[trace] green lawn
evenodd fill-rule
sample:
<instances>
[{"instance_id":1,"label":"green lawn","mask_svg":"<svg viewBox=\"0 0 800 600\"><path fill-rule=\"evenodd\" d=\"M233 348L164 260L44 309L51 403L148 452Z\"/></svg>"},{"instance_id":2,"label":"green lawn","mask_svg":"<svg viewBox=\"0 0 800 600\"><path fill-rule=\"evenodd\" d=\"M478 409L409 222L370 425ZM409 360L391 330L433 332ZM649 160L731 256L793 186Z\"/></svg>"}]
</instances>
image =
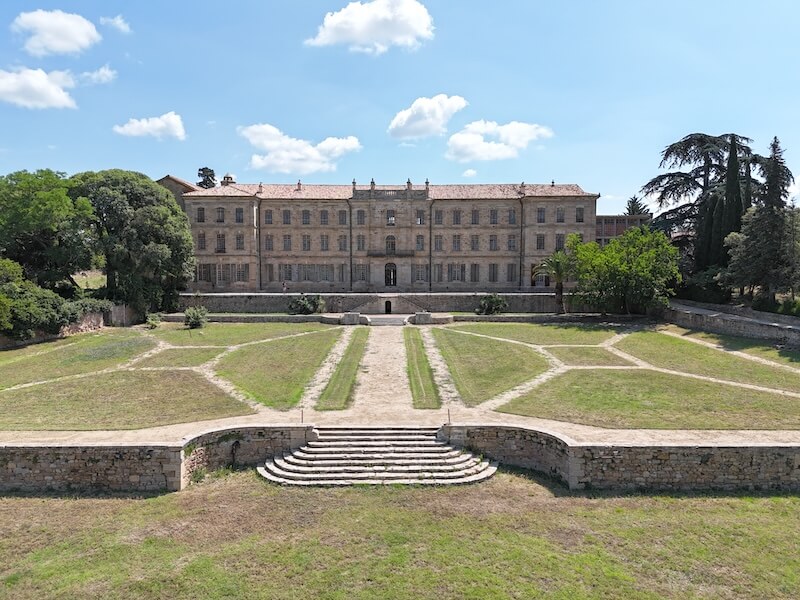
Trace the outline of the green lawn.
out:
<instances>
[{"instance_id":1,"label":"green lawn","mask_svg":"<svg viewBox=\"0 0 800 600\"><path fill-rule=\"evenodd\" d=\"M420 330L414 327L406 327L403 332L406 352L407 370L412 397L413 407L421 409L441 408L441 401L438 390L433 378L433 373L424 347Z\"/></svg>"},{"instance_id":2,"label":"green lawn","mask_svg":"<svg viewBox=\"0 0 800 600\"><path fill-rule=\"evenodd\" d=\"M318 323L209 323L201 329L189 329L181 324L173 323L162 323L159 328L151 332L156 337L171 344L183 346L190 345L202 345L225 346L236 345L253 341L270 339L303 332L323 330L332 327Z\"/></svg>"},{"instance_id":3,"label":"green lawn","mask_svg":"<svg viewBox=\"0 0 800 600\"><path fill-rule=\"evenodd\" d=\"M107 281L106 275L101 271L88 271L82 272L73 275L75 282L83 289L98 289L105 286Z\"/></svg>"},{"instance_id":4,"label":"green lawn","mask_svg":"<svg viewBox=\"0 0 800 600\"><path fill-rule=\"evenodd\" d=\"M0 430L77 430L132 429L250 414L254 412L248 406L231 398L196 372L178 371L168 373L149 371L121 371L90 378L81 378L0 392Z\"/></svg>"},{"instance_id":5,"label":"green lawn","mask_svg":"<svg viewBox=\"0 0 800 600\"><path fill-rule=\"evenodd\" d=\"M551 347L546 350L566 364L572 366L630 366L633 364L604 348L580 347Z\"/></svg>"},{"instance_id":6,"label":"green lawn","mask_svg":"<svg viewBox=\"0 0 800 600\"><path fill-rule=\"evenodd\" d=\"M319 368L341 333L340 328L329 328L325 330L302 336L261 344L247 346L228 354L218 363L217 372L220 376L230 381L240 390L256 401L271 407L284 410L294 407L300 399L305 387Z\"/></svg>"},{"instance_id":7,"label":"green lawn","mask_svg":"<svg viewBox=\"0 0 800 600\"><path fill-rule=\"evenodd\" d=\"M649 371L633 370L598 370L594 371L571 371L558 376L527 394L508 403L497 410L503 412L611 428L697 429L800 429L800 399L763 392L756 392L735 387Z\"/></svg>"},{"instance_id":8,"label":"green lawn","mask_svg":"<svg viewBox=\"0 0 800 600\"><path fill-rule=\"evenodd\" d=\"M101 370L118 365L152 348L155 343L135 330L130 329L108 328L101 331L73 336L62 340L38 344L21 349L0 351L0 389L24 383Z\"/></svg>"},{"instance_id":9,"label":"green lawn","mask_svg":"<svg viewBox=\"0 0 800 600\"><path fill-rule=\"evenodd\" d=\"M339 410L347 408L352 403L358 368L364 355L369 334L369 328L358 327L354 332L343 355L332 376L317 402L316 410Z\"/></svg>"},{"instance_id":10,"label":"green lawn","mask_svg":"<svg viewBox=\"0 0 800 600\"><path fill-rule=\"evenodd\" d=\"M175 599L228 598L283 600L310 598L357 600L375 599L496 600L508 598L797 598L800 594L800 496L616 496L577 494L545 487L536 479L503 471L485 484L442 488L304 489L268 485L249 471L211 478L180 493L148 498L0 497L0 595L17 600L75 598Z\"/></svg>"},{"instance_id":11,"label":"green lawn","mask_svg":"<svg viewBox=\"0 0 800 600\"><path fill-rule=\"evenodd\" d=\"M800 392L800 372L795 373L782 368L765 365L697 344L652 331L633 333L617 343L616 347L655 366L739 382L752 384L791 391Z\"/></svg>"},{"instance_id":12,"label":"green lawn","mask_svg":"<svg viewBox=\"0 0 800 600\"><path fill-rule=\"evenodd\" d=\"M662 327L662 329L688 337L697 339L720 345L727 350L739 351L762 358L794 367L800 369L800 350L791 348L764 340L717 334L683 328L676 325L669 324Z\"/></svg>"},{"instance_id":13,"label":"green lawn","mask_svg":"<svg viewBox=\"0 0 800 600\"><path fill-rule=\"evenodd\" d=\"M222 348L168 348L136 363L134 367L189 367L198 366L210 360L224 351Z\"/></svg>"},{"instance_id":14,"label":"green lawn","mask_svg":"<svg viewBox=\"0 0 800 600\"><path fill-rule=\"evenodd\" d=\"M519 345L459 333L448 328L433 328L432 332L460 395L466 405L475 406L547 370L548 362L544 357L532 349Z\"/></svg>"},{"instance_id":15,"label":"green lawn","mask_svg":"<svg viewBox=\"0 0 800 600\"><path fill-rule=\"evenodd\" d=\"M586 324L541 324L519 323L475 323L464 325L458 325L451 328L455 329L539 345L562 344L584 344L589 345L598 344L616 334L621 329L613 326Z\"/></svg>"}]
</instances>

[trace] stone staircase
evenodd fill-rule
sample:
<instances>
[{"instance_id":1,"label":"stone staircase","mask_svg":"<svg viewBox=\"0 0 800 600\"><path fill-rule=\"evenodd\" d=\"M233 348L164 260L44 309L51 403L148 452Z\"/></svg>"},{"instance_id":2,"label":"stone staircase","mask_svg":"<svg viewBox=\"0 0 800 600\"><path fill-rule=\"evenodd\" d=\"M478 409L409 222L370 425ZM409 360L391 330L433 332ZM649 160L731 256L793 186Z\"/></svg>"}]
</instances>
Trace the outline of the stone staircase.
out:
<instances>
[{"instance_id":1,"label":"stone staircase","mask_svg":"<svg viewBox=\"0 0 800 600\"><path fill-rule=\"evenodd\" d=\"M308 442L302 447L267 460L264 466L257 469L260 474L272 482L287 485L345 486L359 484L412 484L433 485L474 483L491 477L496 472L497 464L436 440L437 428L390 427L378 428L332 428L320 427L318 440Z\"/></svg>"}]
</instances>

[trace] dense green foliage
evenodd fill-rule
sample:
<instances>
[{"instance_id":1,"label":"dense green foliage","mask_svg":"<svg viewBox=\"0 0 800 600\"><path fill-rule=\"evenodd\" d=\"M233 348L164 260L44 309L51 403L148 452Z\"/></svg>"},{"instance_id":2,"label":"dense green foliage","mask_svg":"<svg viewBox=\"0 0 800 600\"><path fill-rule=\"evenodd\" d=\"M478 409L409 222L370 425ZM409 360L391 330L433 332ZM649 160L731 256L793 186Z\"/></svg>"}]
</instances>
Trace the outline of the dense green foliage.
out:
<instances>
[{"instance_id":1,"label":"dense green foliage","mask_svg":"<svg viewBox=\"0 0 800 600\"><path fill-rule=\"evenodd\" d=\"M681 279L677 266L678 252L662 232L653 232L644 227L630 229L601 248L596 242L583 243L574 235L569 237L567 246L574 259L577 282L576 294L586 303L604 312L643 312L652 307L666 304L674 284Z\"/></svg>"},{"instance_id":2,"label":"dense green foliage","mask_svg":"<svg viewBox=\"0 0 800 600\"><path fill-rule=\"evenodd\" d=\"M190 329L198 329L204 327L208 321L208 310L203 306L192 306L186 308L184 315L184 324Z\"/></svg>"},{"instance_id":3,"label":"dense green foliage","mask_svg":"<svg viewBox=\"0 0 800 600\"><path fill-rule=\"evenodd\" d=\"M214 170L208 167L201 167L198 171L197 176L201 179L197 184L200 188L208 189L212 188L216 186L216 179Z\"/></svg>"},{"instance_id":4,"label":"dense green foliage","mask_svg":"<svg viewBox=\"0 0 800 600\"><path fill-rule=\"evenodd\" d=\"M306 295L301 293L300 296L291 300L288 305L288 310L289 314L304 314L302 315L321 313L325 312L325 300L319 295Z\"/></svg>"},{"instance_id":5,"label":"dense green foliage","mask_svg":"<svg viewBox=\"0 0 800 600\"><path fill-rule=\"evenodd\" d=\"M493 293L482 297L479 301L478 308L475 309L475 313L481 315L489 315L498 314L506 310L508 305L506 300L502 297L495 293Z\"/></svg>"},{"instance_id":6,"label":"dense green foliage","mask_svg":"<svg viewBox=\"0 0 800 600\"><path fill-rule=\"evenodd\" d=\"M565 309L563 295L564 283L569 277L573 275L575 268L573 257L562 250L557 250L539 265L534 267L532 271L532 278L539 274L545 274L553 279L555 286L555 301L558 313L564 313Z\"/></svg>"}]
</instances>

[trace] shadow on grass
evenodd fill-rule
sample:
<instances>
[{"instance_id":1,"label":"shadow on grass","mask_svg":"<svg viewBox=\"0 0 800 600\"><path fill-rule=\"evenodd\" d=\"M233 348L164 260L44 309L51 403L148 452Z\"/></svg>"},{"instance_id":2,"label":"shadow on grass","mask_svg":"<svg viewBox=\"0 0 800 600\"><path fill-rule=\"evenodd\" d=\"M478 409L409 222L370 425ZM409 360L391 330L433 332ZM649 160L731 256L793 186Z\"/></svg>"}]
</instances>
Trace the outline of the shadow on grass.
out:
<instances>
[{"instance_id":1,"label":"shadow on grass","mask_svg":"<svg viewBox=\"0 0 800 600\"><path fill-rule=\"evenodd\" d=\"M760 348L767 348L778 351L778 355L790 362L800 364L800 348L795 347L766 340L747 338L715 333L697 329L690 329L683 332L677 333L682 337L690 337L695 334L701 334L705 333L715 336L717 342L721 348L727 351L745 351L749 349Z\"/></svg>"}]
</instances>

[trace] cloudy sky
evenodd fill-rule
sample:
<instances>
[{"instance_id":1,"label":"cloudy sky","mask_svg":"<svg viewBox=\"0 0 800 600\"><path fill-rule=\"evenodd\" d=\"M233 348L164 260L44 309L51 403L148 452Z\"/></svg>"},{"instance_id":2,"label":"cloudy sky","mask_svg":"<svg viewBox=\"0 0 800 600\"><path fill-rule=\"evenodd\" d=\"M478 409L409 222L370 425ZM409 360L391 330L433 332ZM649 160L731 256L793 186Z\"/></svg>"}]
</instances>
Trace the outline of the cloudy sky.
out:
<instances>
[{"instance_id":1,"label":"cloudy sky","mask_svg":"<svg viewBox=\"0 0 800 600\"><path fill-rule=\"evenodd\" d=\"M116 167L141 171L156 179L169 173L195 182L198 167L211 166L219 177L230 171L240 182L367 182L374 177L377 183L430 182L576 182L588 191L601 193L599 212L620 212L626 199L658 171L659 151L689 132L736 132L753 138L756 150L764 153L773 134L782 140L790 167L800 175L800 45L797 34L800 6L796 0L647 2L623 0L549 2L534 0L278 0L131 2L108 0L46 2L3 0L0 13L0 174L20 169L52 168L70 173Z\"/></svg>"}]
</instances>

